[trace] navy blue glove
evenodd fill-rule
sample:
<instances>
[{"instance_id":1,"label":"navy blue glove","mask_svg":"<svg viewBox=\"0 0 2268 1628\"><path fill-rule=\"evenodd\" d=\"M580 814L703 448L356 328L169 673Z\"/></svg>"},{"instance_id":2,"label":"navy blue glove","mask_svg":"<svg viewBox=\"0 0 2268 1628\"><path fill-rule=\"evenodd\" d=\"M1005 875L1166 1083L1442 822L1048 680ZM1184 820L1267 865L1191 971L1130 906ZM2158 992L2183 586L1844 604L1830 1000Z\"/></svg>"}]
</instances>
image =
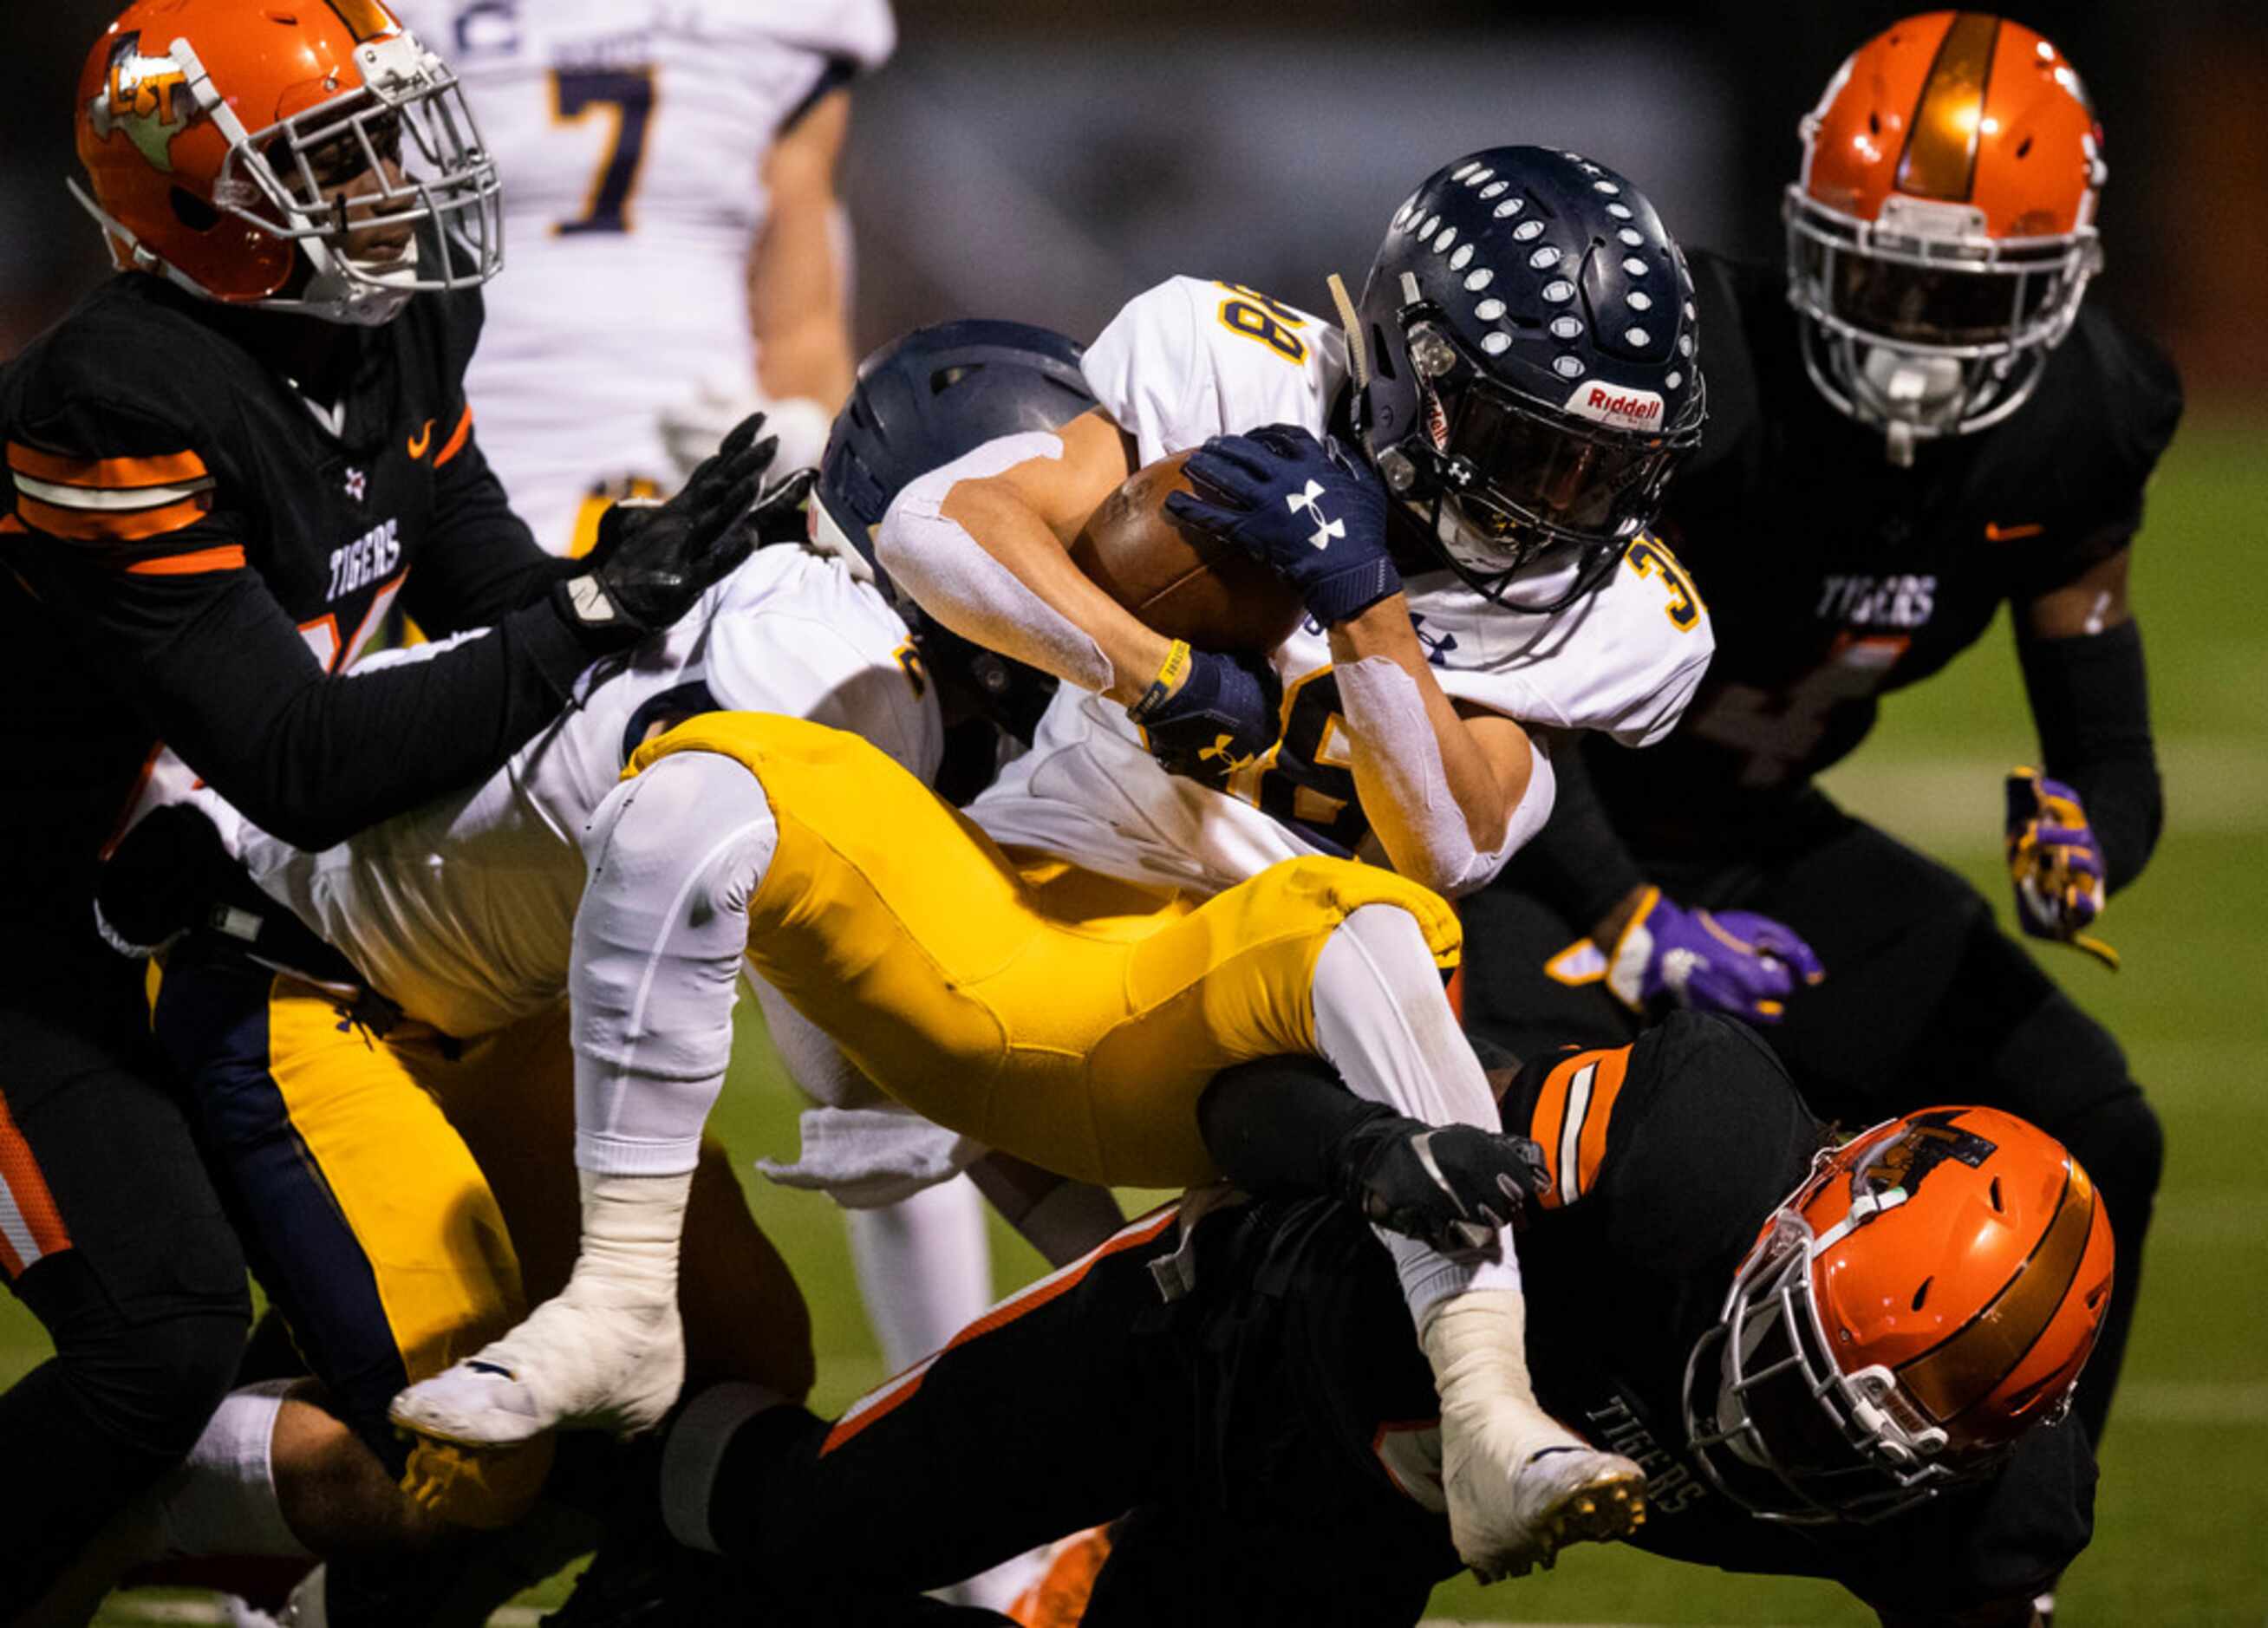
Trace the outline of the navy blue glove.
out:
<instances>
[{"instance_id":1,"label":"navy blue glove","mask_svg":"<svg viewBox=\"0 0 2268 1628\"><path fill-rule=\"evenodd\" d=\"M1403 588L1385 541L1389 495L1366 462L1350 457L1336 441L1322 442L1303 428L1278 424L1243 435L1216 435L1189 457L1184 468L1197 490L1170 495L1164 507L1173 519L1219 538L1272 570L1301 595L1311 615L1326 628L1346 620Z\"/></svg>"},{"instance_id":2,"label":"navy blue glove","mask_svg":"<svg viewBox=\"0 0 2268 1628\"><path fill-rule=\"evenodd\" d=\"M1279 732L1280 681L1264 658L1192 651L1185 641L1175 641L1159 677L1127 712L1142 729L1146 748L1170 771L1216 787L1273 746Z\"/></svg>"}]
</instances>

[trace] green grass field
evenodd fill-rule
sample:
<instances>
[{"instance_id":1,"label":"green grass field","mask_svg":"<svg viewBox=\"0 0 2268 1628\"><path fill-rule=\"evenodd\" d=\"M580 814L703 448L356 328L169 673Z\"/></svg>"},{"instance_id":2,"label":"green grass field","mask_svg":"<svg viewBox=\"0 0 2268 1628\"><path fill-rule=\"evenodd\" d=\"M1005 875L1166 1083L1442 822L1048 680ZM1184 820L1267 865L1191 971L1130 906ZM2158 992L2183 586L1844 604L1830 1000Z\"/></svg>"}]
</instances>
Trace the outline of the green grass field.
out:
<instances>
[{"instance_id":1,"label":"green grass field","mask_svg":"<svg viewBox=\"0 0 2268 1628\"><path fill-rule=\"evenodd\" d=\"M2114 976L2074 953L2046 949L2043 960L2119 1035L2166 1122L2170 1149L2142 1310L2099 1495L2096 1543L2066 1580L2059 1621L2077 1628L2268 1621L2268 887L2262 870L2268 851L2268 627L2244 582L2268 497L2268 422L2198 414L2165 460L2136 561L2135 601L2147 636L2170 818L2149 875L2113 906L2103 926L2126 962ZM2036 751L2004 629L1933 683L1891 701L1878 736L1831 783L1851 805L1960 866L1997 902L2007 891L1998 860L2000 774ZM1487 1589L1452 1583L1435 1595L1441 1617L1551 1623L1837 1624L1872 1621L1829 1587L1727 1577L1620 1551L1580 1550L1547 1578ZM798 1271L812 1304L821 1371L816 1405L835 1409L881 1376L857 1301L839 1219L825 1200L769 1188L750 1177L755 1212ZM747 1159L792 1149L793 1109L761 1040L751 1035L720 1116L725 1135ZM0 1382L43 1357L40 1329L10 1301L0 1305ZM1037 1273L1037 1257L1003 1232L996 1253L1003 1291ZM148 1621L120 1605L103 1622Z\"/></svg>"}]
</instances>

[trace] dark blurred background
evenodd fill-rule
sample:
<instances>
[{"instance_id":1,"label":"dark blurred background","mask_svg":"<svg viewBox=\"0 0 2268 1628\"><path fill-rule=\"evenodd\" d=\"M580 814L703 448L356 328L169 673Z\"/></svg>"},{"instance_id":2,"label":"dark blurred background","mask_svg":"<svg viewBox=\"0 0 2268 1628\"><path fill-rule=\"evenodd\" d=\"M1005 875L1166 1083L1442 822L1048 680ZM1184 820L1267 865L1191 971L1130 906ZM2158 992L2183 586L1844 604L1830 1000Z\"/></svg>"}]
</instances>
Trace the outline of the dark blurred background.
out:
<instances>
[{"instance_id":1,"label":"dark blurred background","mask_svg":"<svg viewBox=\"0 0 2268 1628\"><path fill-rule=\"evenodd\" d=\"M1232 278L1320 311L1330 269L1358 284L1388 215L1421 176L1461 150L1517 140L1571 146L1625 172L1650 193L1680 238L1763 257L1779 254L1778 192L1797 167L1795 124L1849 48L1909 8L1891 4L1517 5L1469 0L1310 0L1298 7L1223 0L905 0L898 57L858 92L845 184L858 244L858 338L869 345L915 323L959 313L1014 315L1091 335L1128 295L1174 271ZM2268 6L2253 0L2106 0L2014 12L2060 44L2086 77L2106 129L2110 175L2102 216L2110 267L2095 292L2174 349L2196 394L2228 394L2268 383ZM104 269L98 236L64 194L75 72L114 0L0 0L0 356L51 321Z\"/></svg>"}]
</instances>

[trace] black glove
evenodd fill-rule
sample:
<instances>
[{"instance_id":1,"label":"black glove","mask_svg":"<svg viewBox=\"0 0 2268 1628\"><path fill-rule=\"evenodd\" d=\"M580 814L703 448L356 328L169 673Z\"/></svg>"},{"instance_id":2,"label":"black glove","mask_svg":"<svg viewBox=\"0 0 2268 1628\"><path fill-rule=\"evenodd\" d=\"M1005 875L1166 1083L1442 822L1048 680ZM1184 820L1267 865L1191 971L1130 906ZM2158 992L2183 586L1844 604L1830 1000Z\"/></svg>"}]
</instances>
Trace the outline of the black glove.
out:
<instances>
[{"instance_id":1,"label":"black glove","mask_svg":"<svg viewBox=\"0 0 2268 1628\"><path fill-rule=\"evenodd\" d=\"M811 486L812 472L802 471L765 491L761 483L777 449L776 438L755 439L765 420L760 412L741 422L673 497L662 503L615 503L604 515L584 573L567 578L558 590L569 618L586 630L623 632L633 638L666 626L682 615L708 586L734 569L756 545L791 524L800 530L799 511Z\"/></svg>"},{"instance_id":2,"label":"black glove","mask_svg":"<svg viewBox=\"0 0 2268 1628\"><path fill-rule=\"evenodd\" d=\"M1369 1118L1339 1140L1333 1159L1333 1189L1377 1227L1425 1242L1450 1258L1494 1257L1498 1232L1521 1212L1528 1197L1548 1190L1549 1178L1541 1146L1530 1139L1461 1124L1433 1126L1387 1112Z\"/></svg>"},{"instance_id":3,"label":"black glove","mask_svg":"<svg viewBox=\"0 0 2268 1628\"><path fill-rule=\"evenodd\" d=\"M1274 745L1279 731L1280 681L1264 656L1225 654L1191 650L1184 641L1176 641L1160 679L1127 711L1141 728L1145 747L1167 770L1216 788L1224 786L1233 772L1253 761Z\"/></svg>"}]
</instances>

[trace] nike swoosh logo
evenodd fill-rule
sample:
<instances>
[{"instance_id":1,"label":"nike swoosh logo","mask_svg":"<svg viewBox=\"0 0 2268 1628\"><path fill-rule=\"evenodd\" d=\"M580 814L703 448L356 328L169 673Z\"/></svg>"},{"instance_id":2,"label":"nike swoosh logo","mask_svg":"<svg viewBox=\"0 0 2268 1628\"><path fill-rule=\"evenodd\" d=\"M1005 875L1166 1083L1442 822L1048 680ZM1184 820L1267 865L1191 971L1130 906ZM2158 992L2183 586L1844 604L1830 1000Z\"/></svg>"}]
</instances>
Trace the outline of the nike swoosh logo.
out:
<instances>
[{"instance_id":1,"label":"nike swoosh logo","mask_svg":"<svg viewBox=\"0 0 2268 1628\"><path fill-rule=\"evenodd\" d=\"M407 446L409 454L413 460L423 457L431 444L434 421L429 418L425 423L421 431L408 438Z\"/></svg>"},{"instance_id":2,"label":"nike swoosh logo","mask_svg":"<svg viewBox=\"0 0 2268 1628\"><path fill-rule=\"evenodd\" d=\"M2038 535L2044 530L2044 526L2039 522L2002 527L1988 521L1984 527L1986 540L1995 542L2007 541Z\"/></svg>"}]
</instances>

